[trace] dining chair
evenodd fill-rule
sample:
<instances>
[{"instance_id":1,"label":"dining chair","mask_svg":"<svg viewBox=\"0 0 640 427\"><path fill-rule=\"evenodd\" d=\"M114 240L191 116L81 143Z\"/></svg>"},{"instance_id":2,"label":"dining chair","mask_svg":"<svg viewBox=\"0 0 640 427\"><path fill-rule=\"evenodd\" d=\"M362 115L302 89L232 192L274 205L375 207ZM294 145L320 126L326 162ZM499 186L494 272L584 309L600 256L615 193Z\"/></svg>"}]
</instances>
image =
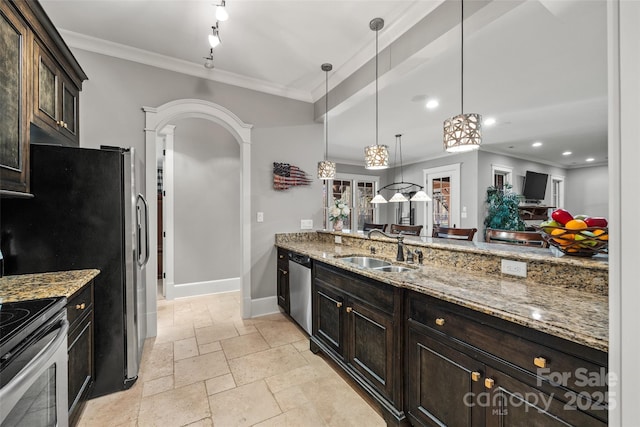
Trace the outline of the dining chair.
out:
<instances>
[{"instance_id":1,"label":"dining chair","mask_svg":"<svg viewBox=\"0 0 640 427\"><path fill-rule=\"evenodd\" d=\"M423 227L422 225L409 225L391 224L390 229L390 234L397 234L412 235L419 236Z\"/></svg>"},{"instance_id":2,"label":"dining chair","mask_svg":"<svg viewBox=\"0 0 640 427\"><path fill-rule=\"evenodd\" d=\"M363 232L365 232L369 231L373 229L379 229L383 231L383 232L386 231L387 225L388 224L383 224L367 223L365 222L363 226Z\"/></svg>"},{"instance_id":3,"label":"dining chair","mask_svg":"<svg viewBox=\"0 0 640 427\"><path fill-rule=\"evenodd\" d=\"M457 228L438 226L434 226L432 234L432 237L437 238L442 238L472 241L474 236L477 231L477 228Z\"/></svg>"},{"instance_id":4,"label":"dining chair","mask_svg":"<svg viewBox=\"0 0 640 427\"><path fill-rule=\"evenodd\" d=\"M506 244L547 248L548 244L539 232L527 231L512 231L493 229L488 228L485 233L485 241L489 243L493 243Z\"/></svg>"}]
</instances>

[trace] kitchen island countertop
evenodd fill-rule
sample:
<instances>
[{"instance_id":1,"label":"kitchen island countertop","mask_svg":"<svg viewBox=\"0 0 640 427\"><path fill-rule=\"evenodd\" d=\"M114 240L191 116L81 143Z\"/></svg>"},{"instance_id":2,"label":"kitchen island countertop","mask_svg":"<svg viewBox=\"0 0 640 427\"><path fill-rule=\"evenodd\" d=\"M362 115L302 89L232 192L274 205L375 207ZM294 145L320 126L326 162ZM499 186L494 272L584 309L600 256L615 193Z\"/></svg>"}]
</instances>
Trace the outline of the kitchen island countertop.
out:
<instances>
[{"instance_id":1,"label":"kitchen island countertop","mask_svg":"<svg viewBox=\"0 0 640 427\"><path fill-rule=\"evenodd\" d=\"M4 303L11 302L52 297L70 297L93 279L100 274L100 270L93 269L77 270L40 273L6 276L0 278L0 297Z\"/></svg>"},{"instance_id":2,"label":"kitchen island countertop","mask_svg":"<svg viewBox=\"0 0 640 427\"><path fill-rule=\"evenodd\" d=\"M607 296L540 283L535 284L510 276L474 272L469 270L432 265L427 258L422 266L413 265L412 271L403 273L386 273L358 267L342 260L345 256L367 254L357 248L311 241L288 241L281 239L275 246L309 255L313 259L395 286L406 288L491 315L602 351L608 351L608 300Z\"/></svg>"}]
</instances>

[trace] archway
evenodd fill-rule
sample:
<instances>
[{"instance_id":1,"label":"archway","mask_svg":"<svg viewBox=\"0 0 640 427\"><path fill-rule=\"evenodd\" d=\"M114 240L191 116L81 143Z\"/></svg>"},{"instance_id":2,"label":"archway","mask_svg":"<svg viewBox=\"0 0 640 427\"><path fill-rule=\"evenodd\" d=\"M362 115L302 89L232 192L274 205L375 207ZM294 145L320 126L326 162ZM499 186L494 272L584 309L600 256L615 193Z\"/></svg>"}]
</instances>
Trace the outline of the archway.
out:
<instances>
[{"instance_id":1,"label":"archway","mask_svg":"<svg viewBox=\"0 0 640 427\"><path fill-rule=\"evenodd\" d=\"M241 169L240 173L241 251L241 279L242 317L246 318L251 316L251 240L250 199L251 182L250 177L251 131L252 125L245 123L230 111L221 106L211 102L195 99L183 99L169 102L158 107L142 107L145 114L145 160L146 168L145 172L146 190L147 195L155 194L157 182L156 167L157 161L156 146L158 137L166 126L179 119L192 118L199 118L212 121L222 126L231 133L240 145L240 157ZM156 299L157 287L157 261L156 257L150 257L146 270L145 276L147 292L147 324L149 336L155 336L157 332L157 303ZM149 206L149 226L151 230L155 230L157 226L157 207L152 202ZM156 233L150 233L150 252L155 253L158 244Z\"/></svg>"}]
</instances>

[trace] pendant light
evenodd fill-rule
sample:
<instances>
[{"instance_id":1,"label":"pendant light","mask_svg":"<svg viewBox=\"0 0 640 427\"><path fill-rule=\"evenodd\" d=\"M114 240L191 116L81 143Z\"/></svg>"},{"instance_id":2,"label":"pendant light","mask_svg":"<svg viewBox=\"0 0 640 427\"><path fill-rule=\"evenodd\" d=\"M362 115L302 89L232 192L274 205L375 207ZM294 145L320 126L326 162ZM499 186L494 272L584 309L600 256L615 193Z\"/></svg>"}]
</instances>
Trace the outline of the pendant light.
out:
<instances>
[{"instance_id":1,"label":"pendant light","mask_svg":"<svg viewBox=\"0 0 640 427\"><path fill-rule=\"evenodd\" d=\"M376 45L375 68L376 72L375 81L376 116L376 130L375 145L372 145L365 147L365 168L373 170L385 169L389 167L389 162L388 147L385 145L379 145L378 142L378 33L384 26L384 20L381 18L374 18L369 25L370 29L376 32Z\"/></svg>"},{"instance_id":2,"label":"pendant light","mask_svg":"<svg viewBox=\"0 0 640 427\"><path fill-rule=\"evenodd\" d=\"M219 35L219 30L218 23L216 23L216 25L211 27L212 29L212 33L208 37L209 44L212 49L218 46L221 42Z\"/></svg>"},{"instance_id":3,"label":"pendant light","mask_svg":"<svg viewBox=\"0 0 640 427\"><path fill-rule=\"evenodd\" d=\"M461 0L461 114L449 118L444 121L444 148L447 152L460 153L478 149L481 143L481 127L482 119L480 114L474 113L464 113L464 76L463 78L464 66L464 1Z\"/></svg>"},{"instance_id":4,"label":"pendant light","mask_svg":"<svg viewBox=\"0 0 640 427\"><path fill-rule=\"evenodd\" d=\"M402 134L396 134L396 160L399 153L400 158L400 173L401 181L386 185L379 190L377 195L369 202L373 204L380 204L387 203L387 200L382 196L381 191L385 190L394 191L394 194L388 202L398 203L410 201L413 202L427 202L432 200L423 189L423 187L414 183L404 181L403 173L402 148L401 140ZM409 194L417 189L417 190L409 200L407 198L404 194ZM397 161L393 162L397 165Z\"/></svg>"},{"instance_id":5,"label":"pendant light","mask_svg":"<svg viewBox=\"0 0 640 427\"><path fill-rule=\"evenodd\" d=\"M327 180L334 179L336 172L336 164L328 160L328 120L328 74L332 69L332 64L328 63L321 64L321 68L325 73L325 114L324 118L325 130L325 145L324 160L319 162L318 163L317 171L318 179Z\"/></svg>"},{"instance_id":6,"label":"pendant light","mask_svg":"<svg viewBox=\"0 0 640 427\"><path fill-rule=\"evenodd\" d=\"M228 20L229 16L227 11L226 9L226 5L225 0L222 0L220 5L216 5L216 14L215 12L216 20L219 21L224 22L224 21Z\"/></svg>"}]
</instances>

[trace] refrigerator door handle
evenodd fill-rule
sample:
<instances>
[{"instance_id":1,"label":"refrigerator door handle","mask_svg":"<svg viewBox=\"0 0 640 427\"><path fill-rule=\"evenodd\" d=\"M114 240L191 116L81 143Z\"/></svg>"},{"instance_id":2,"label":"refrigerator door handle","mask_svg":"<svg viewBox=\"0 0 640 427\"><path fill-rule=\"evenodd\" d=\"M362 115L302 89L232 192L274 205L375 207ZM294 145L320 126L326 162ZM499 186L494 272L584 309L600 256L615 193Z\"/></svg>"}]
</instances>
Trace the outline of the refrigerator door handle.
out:
<instances>
[{"instance_id":1,"label":"refrigerator door handle","mask_svg":"<svg viewBox=\"0 0 640 427\"><path fill-rule=\"evenodd\" d=\"M144 252L144 260L141 259L142 252L142 248L139 240L138 249L138 253L137 262L140 267L146 265L149 259L149 213L148 204L146 200L143 195L139 194L137 197L144 207L144 233L145 237ZM136 217L138 222L137 227L139 234L142 228L140 223L141 221L140 215ZM139 235L138 240L141 239Z\"/></svg>"}]
</instances>

